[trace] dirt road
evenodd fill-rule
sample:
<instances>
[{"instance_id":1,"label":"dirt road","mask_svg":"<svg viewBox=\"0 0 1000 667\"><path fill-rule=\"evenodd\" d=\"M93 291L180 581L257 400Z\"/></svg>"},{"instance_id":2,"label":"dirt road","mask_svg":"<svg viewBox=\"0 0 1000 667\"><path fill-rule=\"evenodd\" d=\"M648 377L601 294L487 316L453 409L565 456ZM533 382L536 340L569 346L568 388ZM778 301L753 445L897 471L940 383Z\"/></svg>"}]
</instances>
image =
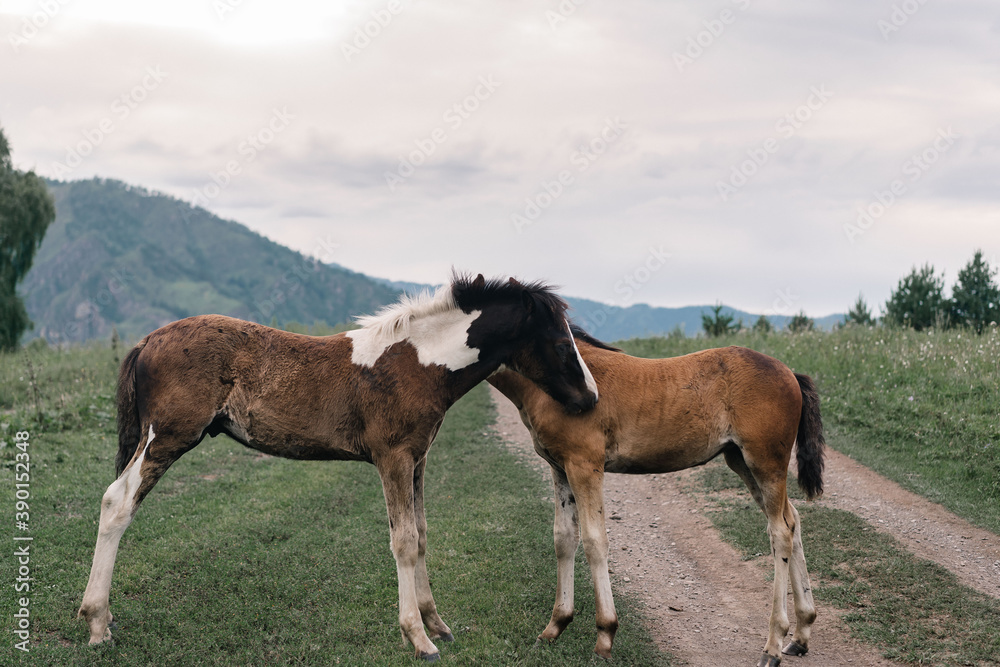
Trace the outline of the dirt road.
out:
<instances>
[{"instance_id":1,"label":"dirt road","mask_svg":"<svg viewBox=\"0 0 1000 667\"><path fill-rule=\"evenodd\" d=\"M675 474L642 476L608 475L604 487L614 590L630 592L644 604L652 635L662 648L686 664L720 666L755 665L764 644L770 610L771 583L765 579L771 563L741 561L739 554L719 537L699 500L679 490L691 470ZM930 502L904 490L832 450L827 459L825 505L854 512L880 530L893 535L920 557L932 560L955 572L963 583L991 595L1000 597L1000 538L971 525ZM819 616L813 630L810 652L804 658L786 657L782 664L833 667L872 667L898 664L881 657L876 649L853 640L836 610L817 604ZM530 437L512 403L492 389L498 412L497 429L511 448L542 475L549 476L548 467L534 452ZM574 621L593 623L593 618Z\"/></svg>"}]
</instances>

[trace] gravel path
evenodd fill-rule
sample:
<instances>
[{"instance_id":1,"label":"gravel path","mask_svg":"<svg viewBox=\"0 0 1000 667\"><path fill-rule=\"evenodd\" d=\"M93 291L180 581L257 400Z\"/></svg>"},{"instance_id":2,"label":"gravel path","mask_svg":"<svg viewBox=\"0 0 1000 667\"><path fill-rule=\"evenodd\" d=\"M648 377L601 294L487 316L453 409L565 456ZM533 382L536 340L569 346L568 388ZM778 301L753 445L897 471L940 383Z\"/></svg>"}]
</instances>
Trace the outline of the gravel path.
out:
<instances>
[{"instance_id":1,"label":"gravel path","mask_svg":"<svg viewBox=\"0 0 1000 667\"><path fill-rule=\"evenodd\" d=\"M935 562L954 573L964 585L1000 599L1000 536L974 526L938 505L900 487L838 452L828 449L824 479L827 492L819 503L825 506L852 512L868 521L875 529L893 536L917 556Z\"/></svg>"},{"instance_id":2,"label":"gravel path","mask_svg":"<svg viewBox=\"0 0 1000 667\"><path fill-rule=\"evenodd\" d=\"M667 475L606 475L605 492L613 587L634 594L643 604L654 640L685 664L729 667L756 664L765 639L770 609L771 585L765 578L772 565L741 561L738 553L721 539L704 512L706 505L679 490L691 471ZM892 535L919 556L938 563L955 573L965 585L1000 598L1000 537L974 527L936 505L899 487L835 451L829 451L825 476L827 494L821 502L826 506L851 511L871 522L875 528ZM814 628L810 652L803 658L786 657L782 664L832 667L851 666L872 667L898 664L882 658L875 649L852 639L836 610L817 603L819 617ZM548 465L535 454L530 437L512 403L491 388L498 411L497 429L511 449L542 475L549 476ZM539 616L539 630L545 625L549 609ZM593 623L594 619L579 618L573 622Z\"/></svg>"}]
</instances>

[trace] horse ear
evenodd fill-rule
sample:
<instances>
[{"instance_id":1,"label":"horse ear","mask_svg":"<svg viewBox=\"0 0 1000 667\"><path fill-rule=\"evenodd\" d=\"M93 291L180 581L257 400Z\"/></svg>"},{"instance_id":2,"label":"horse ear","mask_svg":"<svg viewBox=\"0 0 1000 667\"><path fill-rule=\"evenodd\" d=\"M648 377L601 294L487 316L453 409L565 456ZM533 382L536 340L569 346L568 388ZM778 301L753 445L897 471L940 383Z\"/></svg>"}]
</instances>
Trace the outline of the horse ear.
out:
<instances>
[{"instance_id":1,"label":"horse ear","mask_svg":"<svg viewBox=\"0 0 1000 667\"><path fill-rule=\"evenodd\" d=\"M529 316L533 314L535 306L535 299L533 295L527 290L522 292L522 300L527 313Z\"/></svg>"},{"instance_id":2,"label":"horse ear","mask_svg":"<svg viewBox=\"0 0 1000 667\"><path fill-rule=\"evenodd\" d=\"M522 286L520 282L515 279L514 277L510 277L508 282L511 286L516 287L520 287Z\"/></svg>"},{"instance_id":3,"label":"horse ear","mask_svg":"<svg viewBox=\"0 0 1000 667\"><path fill-rule=\"evenodd\" d=\"M483 274L480 273L472 283L472 287L480 291L485 285L485 280Z\"/></svg>"}]
</instances>

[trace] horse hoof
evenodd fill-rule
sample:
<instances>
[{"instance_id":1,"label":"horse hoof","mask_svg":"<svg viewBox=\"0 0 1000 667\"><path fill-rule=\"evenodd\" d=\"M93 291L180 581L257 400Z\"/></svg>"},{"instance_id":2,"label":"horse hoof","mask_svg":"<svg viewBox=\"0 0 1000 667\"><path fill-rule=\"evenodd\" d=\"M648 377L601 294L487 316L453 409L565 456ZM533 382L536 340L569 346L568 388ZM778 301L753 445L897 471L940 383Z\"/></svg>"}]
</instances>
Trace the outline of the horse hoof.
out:
<instances>
[{"instance_id":1,"label":"horse hoof","mask_svg":"<svg viewBox=\"0 0 1000 667\"><path fill-rule=\"evenodd\" d=\"M454 638L453 634L449 632L438 635L437 637L432 637L433 640L439 640L445 642L453 642Z\"/></svg>"},{"instance_id":2,"label":"horse hoof","mask_svg":"<svg viewBox=\"0 0 1000 667\"><path fill-rule=\"evenodd\" d=\"M421 652L416 655L420 659L427 662L434 662L440 659L440 652L431 653L427 653Z\"/></svg>"},{"instance_id":3,"label":"horse hoof","mask_svg":"<svg viewBox=\"0 0 1000 667\"><path fill-rule=\"evenodd\" d=\"M799 656L803 656L808 652L808 648L793 640L782 651L784 655Z\"/></svg>"},{"instance_id":4,"label":"horse hoof","mask_svg":"<svg viewBox=\"0 0 1000 667\"><path fill-rule=\"evenodd\" d=\"M758 664L758 667L779 667L781 660L780 656L772 656L764 652Z\"/></svg>"}]
</instances>

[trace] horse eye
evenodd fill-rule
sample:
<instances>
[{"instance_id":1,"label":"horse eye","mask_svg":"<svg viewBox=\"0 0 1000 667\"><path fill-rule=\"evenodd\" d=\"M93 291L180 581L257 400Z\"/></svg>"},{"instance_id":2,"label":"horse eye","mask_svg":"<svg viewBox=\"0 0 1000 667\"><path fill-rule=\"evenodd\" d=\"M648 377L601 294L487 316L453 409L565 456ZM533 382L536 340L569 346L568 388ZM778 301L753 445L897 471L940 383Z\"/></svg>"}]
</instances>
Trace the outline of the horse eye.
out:
<instances>
[{"instance_id":1,"label":"horse eye","mask_svg":"<svg viewBox=\"0 0 1000 667\"><path fill-rule=\"evenodd\" d=\"M572 350L572 346L568 343L557 343L556 346L556 350L559 357L562 362L566 362L569 357Z\"/></svg>"}]
</instances>

